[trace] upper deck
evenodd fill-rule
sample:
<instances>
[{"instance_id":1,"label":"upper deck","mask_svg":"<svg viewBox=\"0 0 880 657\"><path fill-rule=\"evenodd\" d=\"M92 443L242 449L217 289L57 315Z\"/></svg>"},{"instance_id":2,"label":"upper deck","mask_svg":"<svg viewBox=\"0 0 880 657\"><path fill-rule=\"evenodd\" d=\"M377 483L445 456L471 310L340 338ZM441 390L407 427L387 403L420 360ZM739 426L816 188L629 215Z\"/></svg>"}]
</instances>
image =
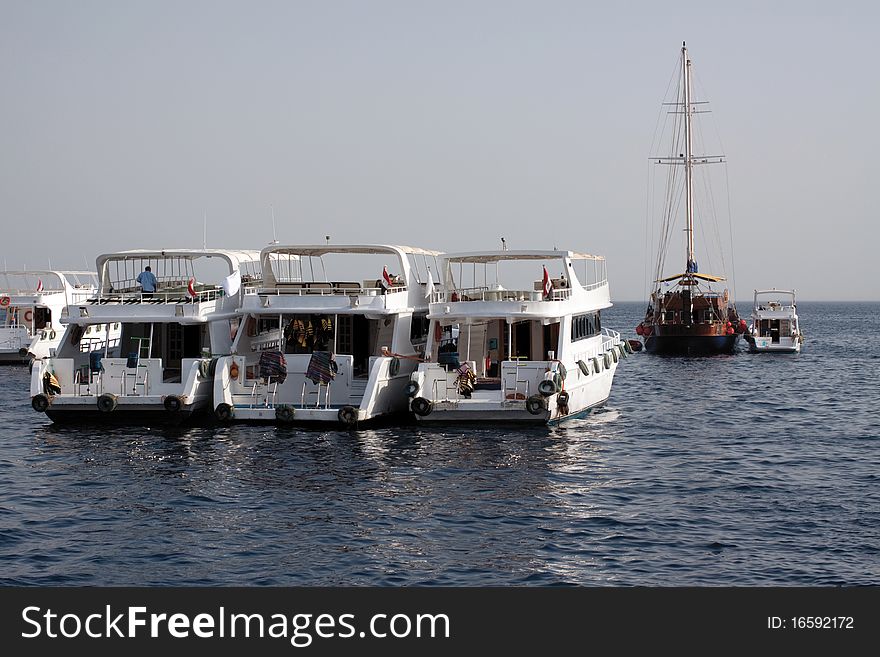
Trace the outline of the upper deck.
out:
<instances>
[{"instance_id":1,"label":"upper deck","mask_svg":"<svg viewBox=\"0 0 880 657\"><path fill-rule=\"evenodd\" d=\"M257 314L274 314L279 312L352 314L361 313L388 314L427 306L427 287L429 283L429 269L437 270L438 252L409 246L387 245L273 245L263 250L261 256L264 278L261 284L246 286L242 312Z\"/></svg>"},{"instance_id":2,"label":"upper deck","mask_svg":"<svg viewBox=\"0 0 880 657\"><path fill-rule=\"evenodd\" d=\"M429 318L450 318L487 317L512 318L559 317L575 313L600 310L611 306L605 257L570 251L546 250L497 251L447 254L442 257L445 286L432 294Z\"/></svg>"}]
</instances>

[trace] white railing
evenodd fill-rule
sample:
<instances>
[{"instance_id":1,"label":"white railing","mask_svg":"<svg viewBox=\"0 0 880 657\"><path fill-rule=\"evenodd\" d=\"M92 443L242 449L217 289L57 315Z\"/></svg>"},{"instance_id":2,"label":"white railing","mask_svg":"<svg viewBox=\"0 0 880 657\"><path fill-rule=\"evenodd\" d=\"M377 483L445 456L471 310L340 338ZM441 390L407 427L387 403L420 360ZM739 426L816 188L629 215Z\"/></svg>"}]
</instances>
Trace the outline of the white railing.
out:
<instances>
[{"instance_id":1,"label":"white railing","mask_svg":"<svg viewBox=\"0 0 880 657\"><path fill-rule=\"evenodd\" d=\"M271 295L276 296L285 295L304 296L308 295L335 296L379 296L392 293L405 292L409 289L405 286L397 286L387 289L380 287L369 287L353 282L306 282L302 283L291 283L279 284L274 288L258 287L248 287L244 289L245 295Z\"/></svg>"},{"instance_id":2,"label":"white railing","mask_svg":"<svg viewBox=\"0 0 880 657\"><path fill-rule=\"evenodd\" d=\"M93 305L134 303L155 303L176 304L184 302L193 303L198 303L215 300L224 297L225 293L221 287L214 287L197 291L196 297L190 296L186 288L169 291L164 289L154 293L132 292L117 292L98 295L87 300L86 303Z\"/></svg>"},{"instance_id":3,"label":"white railing","mask_svg":"<svg viewBox=\"0 0 880 657\"><path fill-rule=\"evenodd\" d=\"M452 291L440 291L432 294L431 302L436 303L482 301L510 301L514 302L535 301L563 301L569 299L572 293L572 288L553 288L549 298L545 298L541 290L514 290L480 287L478 288L464 288Z\"/></svg>"}]
</instances>

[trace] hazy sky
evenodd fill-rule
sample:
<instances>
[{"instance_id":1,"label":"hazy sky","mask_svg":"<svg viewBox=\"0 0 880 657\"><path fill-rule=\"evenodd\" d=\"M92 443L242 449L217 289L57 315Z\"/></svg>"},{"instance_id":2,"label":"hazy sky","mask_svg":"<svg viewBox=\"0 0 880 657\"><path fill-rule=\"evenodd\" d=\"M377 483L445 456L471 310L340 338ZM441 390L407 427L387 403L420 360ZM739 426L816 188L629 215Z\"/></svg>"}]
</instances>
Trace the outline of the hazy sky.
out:
<instances>
[{"instance_id":1,"label":"hazy sky","mask_svg":"<svg viewBox=\"0 0 880 657\"><path fill-rule=\"evenodd\" d=\"M7 267L93 268L97 253L132 248L202 246L204 214L208 216L208 247L263 248L272 238L271 205L281 243L348 242L404 243L454 252L498 248L503 235L511 248L567 248L606 255L613 300L644 300L655 248L645 244L648 161L658 113L682 40L686 40L726 153L733 226L736 297L748 301L754 287L797 287L801 299L879 300L874 251L880 241L876 207L869 190L878 188L878 118L880 114L880 11L874 2L668 2L313 1L185 2L0 0L0 212Z\"/></svg>"}]
</instances>

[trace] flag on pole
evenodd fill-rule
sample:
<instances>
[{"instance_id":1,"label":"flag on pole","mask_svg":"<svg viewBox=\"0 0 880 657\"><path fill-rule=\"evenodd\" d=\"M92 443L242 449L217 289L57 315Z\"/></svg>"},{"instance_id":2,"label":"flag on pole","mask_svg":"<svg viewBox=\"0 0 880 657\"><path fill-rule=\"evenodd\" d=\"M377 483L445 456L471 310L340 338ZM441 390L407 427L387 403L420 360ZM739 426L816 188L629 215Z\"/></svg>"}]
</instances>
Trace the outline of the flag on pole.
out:
<instances>
[{"instance_id":1,"label":"flag on pole","mask_svg":"<svg viewBox=\"0 0 880 657\"><path fill-rule=\"evenodd\" d=\"M387 270L387 266L383 266L383 270L382 279L381 283L384 289L389 290L393 285L392 280Z\"/></svg>"},{"instance_id":2,"label":"flag on pole","mask_svg":"<svg viewBox=\"0 0 880 657\"><path fill-rule=\"evenodd\" d=\"M233 296L239 292L241 285L241 275L240 270L236 269L233 273L223 279L222 288L227 296Z\"/></svg>"},{"instance_id":3,"label":"flag on pole","mask_svg":"<svg viewBox=\"0 0 880 657\"><path fill-rule=\"evenodd\" d=\"M194 282L195 284L194 278L191 277L189 280L187 289L188 295L194 299L198 296L196 291L194 287Z\"/></svg>"},{"instance_id":4,"label":"flag on pole","mask_svg":"<svg viewBox=\"0 0 880 657\"><path fill-rule=\"evenodd\" d=\"M434 284L431 272L429 268L428 275L425 292L425 298L430 299L434 292Z\"/></svg>"},{"instance_id":5,"label":"flag on pole","mask_svg":"<svg viewBox=\"0 0 880 657\"><path fill-rule=\"evenodd\" d=\"M38 279L38 282L36 288L36 292L38 293L42 292L43 288L43 284L41 279Z\"/></svg>"},{"instance_id":6,"label":"flag on pole","mask_svg":"<svg viewBox=\"0 0 880 657\"><path fill-rule=\"evenodd\" d=\"M542 286L543 290L543 295L545 300L549 300L553 290L553 286L546 266L543 266L543 282Z\"/></svg>"}]
</instances>

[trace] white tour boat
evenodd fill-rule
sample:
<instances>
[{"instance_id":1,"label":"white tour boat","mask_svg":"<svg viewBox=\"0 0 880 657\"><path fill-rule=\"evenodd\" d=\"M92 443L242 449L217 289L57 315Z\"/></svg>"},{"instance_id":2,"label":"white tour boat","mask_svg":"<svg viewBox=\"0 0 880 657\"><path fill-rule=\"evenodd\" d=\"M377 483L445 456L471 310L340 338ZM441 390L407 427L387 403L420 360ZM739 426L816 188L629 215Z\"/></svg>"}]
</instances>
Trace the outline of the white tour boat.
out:
<instances>
[{"instance_id":1,"label":"white tour boat","mask_svg":"<svg viewBox=\"0 0 880 657\"><path fill-rule=\"evenodd\" d=\"M436 272L437 252L406 246L380 245L324 245L308 246L271 245L262 251L263 285L246 288L241 310L243 321L233 347L233 355L218 361L214 386L215 415L222 421L268 421L282 423L330 422L347 426L408 411L403 390L423 353L427 334L427 310L432 266Z\"/></svg>"},{"instance_id":2,"label":"white tour boat","mask_svg":"<svg viewBox=\"0 0 880 657\"><path fill-rule=\"evenodd\" d=\"M444 287L433 295L428 318L430 322L426 361L418 366L406 388L412 412L419 421L503 421L549 423L582 415L607 401L618 362L632 350L617 332L601 327L600 312L611 305L604 257L566 251L498 251L445 255L442 259Z\"/></svg>"},{"instance_id":3,"label":"white tour boat","mask_svg":"<svg viewBox=\"0 0 880 657\"><path fill-rule=\"evenodd\" d=\"M135 250L102 255L97 258L98 290L91 297L68 306L68 330L55 356L35 361L31 380L32 407L56 421L90 420L135 422L147 419L177 423L210 406L215 356L229 354L238 319L241 285L260 278L259 252L211 249L194 250ZM137 277L149 266L159 285L153 293L143 292Z\"/></svg>"},{"instance_id":4,"label":"white tour boat","mask_svg":"<svg viewBox=\"0 0 880 657\"><path fill-rule=\"evenodd\" d=\"M796 353L800 351L804 339L796 309L795 290L778 290L774 288L769 290L755 290L751 322L746 338L751 352Z\"/></svg>"},{"instance_id":5,"label":"white tour boat","mask_svg":"<svg viewBox=\"0 0 880 657\"><path fill-rule=\"evenodd\" d=\"M97 278L95 272L44 270L25 271L0 271L0 363L19 364L48 356L60 345L65 328L62 323L64 309L70 304L80 302L94 295L97 289Z\"/></svg>"}]
</instances>

